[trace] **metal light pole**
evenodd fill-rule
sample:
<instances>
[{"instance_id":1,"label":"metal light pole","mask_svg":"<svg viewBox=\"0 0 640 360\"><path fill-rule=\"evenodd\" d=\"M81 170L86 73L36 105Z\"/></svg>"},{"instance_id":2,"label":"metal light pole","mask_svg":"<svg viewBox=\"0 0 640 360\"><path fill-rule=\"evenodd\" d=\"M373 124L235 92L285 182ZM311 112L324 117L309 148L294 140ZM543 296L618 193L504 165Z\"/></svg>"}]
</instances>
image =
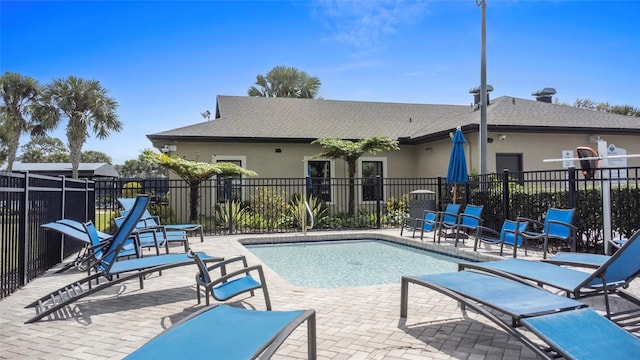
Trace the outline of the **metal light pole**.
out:
<instances>
[{"instance_id":1,"label":"metal light pole","mask_svg":"<svg viewBox=\"0 0 640 360\"><path fill-rule=\"evenodd\" d=\"M481 27L481 74L480 97L480 116L479 139L480 175L487 174L487 104L486 64L486 0L476 0L476 5L482 8Z\"/></svg>"}]
</instances>

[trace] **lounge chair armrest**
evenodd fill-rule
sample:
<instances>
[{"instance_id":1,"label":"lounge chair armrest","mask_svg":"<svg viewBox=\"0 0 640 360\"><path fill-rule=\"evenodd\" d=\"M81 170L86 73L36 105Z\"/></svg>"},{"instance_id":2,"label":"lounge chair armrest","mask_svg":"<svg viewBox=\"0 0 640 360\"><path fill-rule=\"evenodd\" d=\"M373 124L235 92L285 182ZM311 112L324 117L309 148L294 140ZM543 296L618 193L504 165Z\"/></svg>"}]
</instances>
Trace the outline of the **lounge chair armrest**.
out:
<instances>
[{"instance_id":1,"label":"lounge chair armrest","mask_svg":"<svg viewBox=\"0 0 640 360\"><path fill-rule=\"evenodd\" d=\"M248 267L231 272L220 277L207 284L209 286L214 286L218 284L226 282L233 278L243 274L248 276L250 272L254 271L258 271L261 284L264 284L265 279L263 269L261 265L254 265Z\"/></svg>"},{"instance_id":2,"label":"lounge chair armrest","mask_svg":"<svg viewBox=\"0 0 640 360\"><path fill-rule=\"evenodd\" d=\"M214 270L218 268L225 267L229 264L240 261L242 261L244 267L246 268L248 265L247 261L245 256L238 256L236 257L227 259L223 261L214 263L214 264L208 267L207 268L208 271Z\"/></svg>"},{"instance_id":3,"label":"lounge chair armrest","mask_svg":"<svg viewBox=\"0 0 640 360\"><path fill-rule=\"evenodd\" d=\"M575 232L579 229L577 227L572 224L566 222L554 220L549 220L548 223L551 224L568 227L571 231Z\"/></svg>"},{"instance_id":4,"label":"lounge chair armrest","mask_svg":"<svg viewBox=\"0 0 640 360\"><path fill-rule=\"evenodd\" d=\"M497 231L488 227L483 226L479 226L477 227L478 231L478 234L482 237L487 234L489 234L495 236L496 238L499 237L500 233L500 232Z\"/></svg>"},{"instance_id":5,"label":"lounge chair armrest","mask_svg":"<svg viewBox=\"0 0 640 360\"><path fill-rule=\"evenodd\" d=\"M480 225L483 221L483 220L481 217L470 214L461 213L458 218L458 223L461 224L465 218L474 219L472 220L477 220Z\"/></svg>"},{"instance_id":6,"label":"lounge chair armrest","mask_svg":"<svg viewBox=\"0 0 640 360\"><path fill-rule=\"evenodd\" d=\"M522 222L527 222L531 224L533 225L531 226L543 226L543 223L539 221L529 218L525 217L521 217L519 215L516 219L516 223L518 224Z\"/></svg>"}]
</instances>

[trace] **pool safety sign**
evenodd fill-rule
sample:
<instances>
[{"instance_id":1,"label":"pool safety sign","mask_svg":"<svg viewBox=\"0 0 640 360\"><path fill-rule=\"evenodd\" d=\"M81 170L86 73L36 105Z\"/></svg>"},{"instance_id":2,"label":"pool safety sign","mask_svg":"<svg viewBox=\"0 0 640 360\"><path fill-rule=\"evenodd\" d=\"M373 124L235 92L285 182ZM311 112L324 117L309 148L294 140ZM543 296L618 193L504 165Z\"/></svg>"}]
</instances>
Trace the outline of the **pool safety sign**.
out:
<instances>
[{"instance_id":1,"label":"pool safety sign","mask_svg":"<svg viewBox=\"0 0 640 360\"><path fill-rule=\"evenodd\" d=\"M574 157L573 150L562 150L562 158L565 159L573 159ZM574 161L572 160L563 160L562 165L563 169L573 168L574 166Z\"/></svg>"},{"instance_id":2,"label":"pool safety sign","mask_svg":"<svg viewBox=\"0 0 640 360\"><path fill-rule=\"evenodd\" d=\"M609 178L613 180L616 179L627 179L627 158L623 157L617 157L615 158L608 158L608 168L623 168L625 169L613 170L609 173ZM613 144L609 144L607 148L607 156L622 155L627 155L626 149L617 147ZM626 181L622 180L617 182L617 184L620 185L626 184Z\"/></svg>"}]
</instances>

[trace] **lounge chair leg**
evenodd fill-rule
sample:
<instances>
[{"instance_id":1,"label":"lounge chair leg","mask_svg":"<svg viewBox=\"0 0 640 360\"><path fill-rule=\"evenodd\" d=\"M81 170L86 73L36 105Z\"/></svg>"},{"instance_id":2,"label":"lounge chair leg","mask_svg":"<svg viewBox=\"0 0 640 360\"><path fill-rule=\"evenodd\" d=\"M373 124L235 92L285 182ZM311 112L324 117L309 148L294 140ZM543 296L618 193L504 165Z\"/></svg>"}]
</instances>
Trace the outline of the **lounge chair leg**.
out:
<instances>
[{"instance_id":1,"label":"lounge chair leg","mask_svg":"<svg viewBox=\"0 0 640 360\"><path fill-rule=\"evenodd\" d=\"M407 318L408 296L408 281L403 278L401 284L401 302L400 317L403 318Z\"/></svg>"},{"instance_id":2,"label":"lounge chair leg","mask_svg":"<svg viewBox=\"0 0 640 360\"><path fill-rule=\"evenodd\" d=\"M307 331L308 353L308 360L315 360L317 359L316 328L316 318L315 313L307 318Z\"/></svg>"}]
</instances>

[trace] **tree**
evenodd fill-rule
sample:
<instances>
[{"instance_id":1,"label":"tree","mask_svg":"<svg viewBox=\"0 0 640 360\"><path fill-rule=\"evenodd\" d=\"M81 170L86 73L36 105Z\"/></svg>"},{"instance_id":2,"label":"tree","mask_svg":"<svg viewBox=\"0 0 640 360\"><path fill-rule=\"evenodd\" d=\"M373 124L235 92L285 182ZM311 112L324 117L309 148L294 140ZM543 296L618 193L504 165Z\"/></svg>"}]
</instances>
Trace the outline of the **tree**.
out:
<instances>
[{"instance_id":1,"label":"tree","mask_svg":"<svg viewBox=\"0 0 640 360\"><path fill-rule=\"evenodd\" d=\"M50 137L50 136L43 135L41 136L33 136L30 141L21 147L22 155L18 158L21 162L30 163L53 162L68 162L68 150L64 144L60 139ZM60 159L67 159L66 161L56 161Z\"/></svg>"},{"instance_id":2,"label":"tree","mask_svg":"<svg viewBox=\"0 0 640 360\"><path fill-rule=\"evenodd\" d=\"M197 207L199 198L199 187L200 183L215 175L224 176L237 176L242 175L253 176L257 176L257 173L243 168L235 164L222 162L216 163L207 163L187 160L174 156L169 156L165 154L153 152L152 150L144 150L143 155L146 160L153 162L173 171L187 183L190 189L189 197L190 215L190 221L197 221L198 217L198 211Z\"/></svg>"},{"instance_id":3,"label":"tree","mask_svg":"<svg viewBox=\"0 0 640 360\"><path fill-rule=\"evenodd\" d=\"M635 107L631 105L610 105L608 102L598 103L590 99L576 99L573 105L566 103L556 101L557 104L568 106L573 106L578 108L609 113L629 116L640 117L640 108Z\"/></svg>"},{"instance_id":4,"label":"tree","mask_svg":"<svg viewBox=\"0 0 640 360\"><path fill-rule=\"evenodd\" d=\"M81 162L86 163L106 163L110 165L111 165L112 161L111 157L110 157L106 154L102 152L93 150L88 150L84 152L83 152L81 156Z\"/></svg>"},{"instance_id":5,"label":"tree","mask_svg":"<svg viewBox=\"0 0 640 360\"><path fill-rule=\"evenodd\" d=\"M100 139L106 139L112 131L119 132L123 125L118 119L116 112L117 102L107 95L107 90L101 86L97 80L86 80L72 76L65 79L57 79L46 86L43 97L45 102L56 109L58 120L62 117L66 117L68 121L66 132L70 153L70 158L72 165L72 178L78 178L78 168L82 155L82 148L89 135L89 128Z\"/></svg>"},{"instance_id":6,"label":"tree","mask_svg":"<svg viewBox=\"0 0 640 360\"><path fill-rule=\"evenodd\" d=\"M349 215L353 215L355 211L355 184L354 179L357 166L357 160L366 153L374 154L384 150L399 150L398 141L392 139L388 137L372 137L359 140L357 142L335 138L322 138L314 140L311 144L320 144L325 150L321 153L313 156L313 158L318 158L341 159L347 163L349 180L349 200L348 207Z\"/></svg>"},{"instance_id":7,"label":"tree","mask_svg":"<svg viewBox=\"0 0 640 360\"><path fill-rule=\"evenodd\" d=\"M146 160L144 155L140 155L137 159L126 160L123 165L115 165L115 167L122 177L127 178L151 178L168 177L167 169L154 162Z\"/></svg>"},{"instance_id":8,"label":"tree","mask_svg":"<svg viewBox=\"0 0 640 360\"><path fill-rule=\"evenodd\" d=\"M6 117L4 112L0 111L0 165L3 165L6 160L7 162L8 154L8 146L7 146L9 138L6 128Z\"/></svg>"},{"instance_id":9,"label":"tree","mask_svg":"<svg viewBox=\"0 0 640 360\"><path fill-rule=\"evenodd\" d=\"M23 133L27 132L31 133L42 132L55 127L55 119L51 118L50 114L45 106L40 106L39 101L42 89L36 80L30 77L6 71L0 78L0 95L2 102L0 105L0 111L2 115L0 119L0 135L6 145L7 170L12 171L13 164L16 158L20 138Z\"/></svg>"},{"instance_id":10,"label":"tree","mask_svg":"<svg viewBox=\"0 0 640 360\"><path fill-rule=\"evenodd\" d=\"M248 96L269 97L308 98L315 98L318 90L321 84L320 80L316 77L310 77L306 72L298 70L292 67L281 66L277 66L264 76L257 74L255 86L251 86L248 91Z\"/></svg>"}]
</instances>

